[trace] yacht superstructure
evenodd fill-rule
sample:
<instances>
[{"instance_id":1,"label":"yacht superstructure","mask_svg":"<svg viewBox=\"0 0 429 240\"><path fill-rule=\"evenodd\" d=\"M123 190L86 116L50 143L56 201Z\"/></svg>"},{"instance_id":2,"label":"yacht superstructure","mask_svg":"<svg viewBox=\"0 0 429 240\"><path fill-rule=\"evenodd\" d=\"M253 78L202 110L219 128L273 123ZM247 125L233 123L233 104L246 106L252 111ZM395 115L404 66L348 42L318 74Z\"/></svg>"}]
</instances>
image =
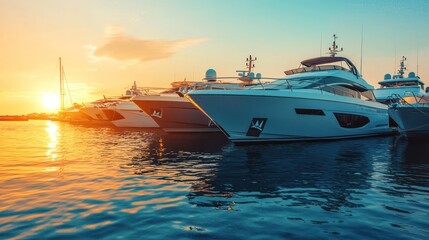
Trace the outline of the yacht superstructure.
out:
<instances>
[{"instance_id":1,"label":"yacht superstructure","mask_svg":"<svg viewBox=\"0 0 429 240\"><path fill-rule=\"evenodd\" d=\"M389 103L391 95L399 95L400 97L413 96L422 96L426 95L429 89L424 90L424 84L419 77L413 72L409 72L407 77L404 76L405 72L407 69L405 65L406 58L404 55L400 61L399 69L397 73L393 75L385 74L383 81L378 82L381 86L373 91L377 101L384 103Z\"/></svg>"},{"instance_id":2,"label":"yacht superstructure","mask_svg":"<svg viewBox=\"0 0 429 240\"><path fill-rule=\"evenodd\" d=\"M309 140L323 140L372 136L391 133L386 105L376 102L372 92L373 88L361 77L353 63L348 58L335 56L341 51L336 44L336 35L330 50L330 56L310 59L301 62L301 67L285 71L286 78L280 78L263 86L257 86L247 89L223 91L217 90L201 90L188 92L186 96L191 102L208 116L226 135L234 143Z\"/></svg>"}]
</instances>

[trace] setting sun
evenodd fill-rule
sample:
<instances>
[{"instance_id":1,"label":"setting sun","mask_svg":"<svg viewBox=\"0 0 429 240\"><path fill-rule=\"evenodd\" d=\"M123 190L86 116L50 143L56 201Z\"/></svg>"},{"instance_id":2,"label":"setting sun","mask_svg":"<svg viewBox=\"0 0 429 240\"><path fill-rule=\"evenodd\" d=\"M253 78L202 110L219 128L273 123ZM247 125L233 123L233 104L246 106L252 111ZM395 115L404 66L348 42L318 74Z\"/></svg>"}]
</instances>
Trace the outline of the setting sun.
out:
<instances>
[{"instance_id":1,"label":"setting sun","mask_svg":"<svg viewBox=\"0 0 429 240\"><path fill-rule=\"evenodd\" d=\"M45 110L49 111L53 111L59 109L60 104L60 100L58 95L51 93L46 93L42 95L42 105Z\"/></svg>"}]
</instances>

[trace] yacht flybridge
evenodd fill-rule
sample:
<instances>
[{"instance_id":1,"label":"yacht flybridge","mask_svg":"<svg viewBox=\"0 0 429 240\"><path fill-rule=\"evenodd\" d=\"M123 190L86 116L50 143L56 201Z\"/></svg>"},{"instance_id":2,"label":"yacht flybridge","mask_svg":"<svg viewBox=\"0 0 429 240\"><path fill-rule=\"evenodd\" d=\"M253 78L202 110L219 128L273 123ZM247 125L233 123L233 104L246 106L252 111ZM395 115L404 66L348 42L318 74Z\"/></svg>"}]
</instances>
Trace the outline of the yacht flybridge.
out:
<instances>
[{"instance_id":1,"label":"yacht flybridge","mask_svg":"<svg viewBox=\"0 0 429 240\"><path fill-rule=\"evenodd\" d=\"M265 85L255 86L246 89L222 91L216 90L206 90L190 91L185 95L194 105L205 113L227 136L233 143L283 141L316 140L324 140L372 136L391 133L386 105L376 102L372 92L374 88L363 79L351 61L344 57L335 56L341 51L336 44L336 35L329 52L330 56L314 58L302 61L299 68L285 71L286 77L278 79Z\"/></svg>"}]
</instances>

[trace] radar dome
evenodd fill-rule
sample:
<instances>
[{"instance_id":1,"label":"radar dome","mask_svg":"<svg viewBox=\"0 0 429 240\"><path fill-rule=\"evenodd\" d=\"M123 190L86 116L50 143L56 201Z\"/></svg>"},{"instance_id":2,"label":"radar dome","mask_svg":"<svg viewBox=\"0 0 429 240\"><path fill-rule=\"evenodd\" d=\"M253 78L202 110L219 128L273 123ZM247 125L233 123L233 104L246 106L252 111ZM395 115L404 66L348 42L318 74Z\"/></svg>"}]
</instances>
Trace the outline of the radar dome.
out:
<instances>
[{"instance_id":1,"label":"radar dome","mask_svg":"<svg viewBox=\"0 0 429 240\"><path fill-rule=\"evenodd\" d=\"M384 76L384 80L391 79L392 78L390 74L385 74Z\"/></svg>"},{"instance_id":2,"label":"radar dome","mask_svg":"<svg viewBox=\"0 0 429 240\"><path fill-rule=\"evenodd\" d=\"M413 78L416 77L415 73L413 72L409 72L408 76L409 78Z\"/></svg>"},{"instance_id":3,"label":"radar dome","mask_svg":"<svg viewBox=\"0 0 429 240\"><path fill-rule=\"evenodd\" d=\"M255 76L256 75L252 72L250 72L248 76L249 78L253 79Z\"/></svg>"},{"instance_id":4,"label":"radar dome","mask_svg":"<svg viewBox=\"0 0 429 240\"><path fill-rule=\"evenodd\" d=\"M213 69L209 69L206 71L205 78L208 81L216 81L217 75L216 71Z\"/></svg>"},{"instance_id":5,"label":"radar dome","mask_svg":"<svg viewBox=\"0 0 429 240\"><path fill-rule=\"evenodd\" d=\"M262 77L261 73L257 73L256 76L256 78L260 79Z\"/></svg>"}]
</instances>

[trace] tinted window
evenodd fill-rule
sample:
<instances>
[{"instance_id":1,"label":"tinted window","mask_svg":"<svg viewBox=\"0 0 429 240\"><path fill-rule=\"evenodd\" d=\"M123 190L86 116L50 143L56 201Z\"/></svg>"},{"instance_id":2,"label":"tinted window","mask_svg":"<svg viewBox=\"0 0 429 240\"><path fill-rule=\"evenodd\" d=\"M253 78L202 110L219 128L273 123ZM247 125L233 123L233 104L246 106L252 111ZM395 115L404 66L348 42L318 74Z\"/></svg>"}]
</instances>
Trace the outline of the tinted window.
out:
<instances>
[{"instance_id":1,"label":"tinted window","mask_svg":"<svg viewBox=\"0 0 429 240\"><path fill-rule=\"evenodd\" d=\"M312 115L325 115L323 111L319 109L302 109L296 108L295 111L297 114Z\"/></svg>"},{"instance_id":2,"label":"tinted window","mask_svg":"<svg viewBox=\"0 0 429 240\"><path fill-rule=\"evenodd\" d=\"M369 118L365 116L357 115L353 114L335 113L334 114L337 120L341 127L348 128L356 128L361 127L369 123Z\"/></svg>"}]
</instances>

